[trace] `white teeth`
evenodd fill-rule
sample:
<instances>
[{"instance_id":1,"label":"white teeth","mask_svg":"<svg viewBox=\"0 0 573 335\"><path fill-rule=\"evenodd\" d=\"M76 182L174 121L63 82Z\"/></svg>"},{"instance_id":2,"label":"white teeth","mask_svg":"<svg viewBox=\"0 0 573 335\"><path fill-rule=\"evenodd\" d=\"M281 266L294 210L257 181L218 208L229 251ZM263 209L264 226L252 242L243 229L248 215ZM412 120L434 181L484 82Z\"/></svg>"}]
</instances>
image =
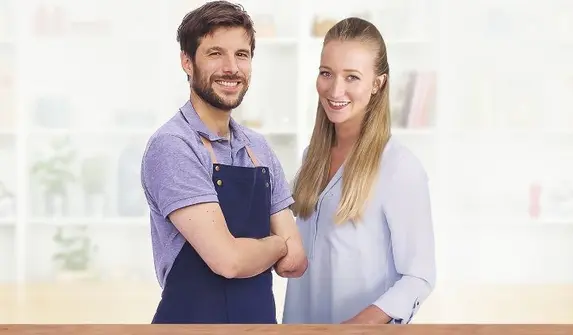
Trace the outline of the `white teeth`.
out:
<instances>
[{"instance_id":1,"label":"white teeth","mask_svg":"<svg viewBox=\"0 0 573 335\"><path fill-rule=\"evenodd\" d=\"M221 81L217 81L217 83L223 86L231 87L236 86L240 83L236 82Z\"/></svg>"},{"instance_id":2,"label":"white teeth","mask_svg":"<svg viewBox=\"0 0 573 335\"><path fill-rule=\"evenodd\" d=\"M335 101L329 100L329 103L334 106L337 107L342 107L347 105L351 102L345 101Z\"/></svg>"}]
</instances>

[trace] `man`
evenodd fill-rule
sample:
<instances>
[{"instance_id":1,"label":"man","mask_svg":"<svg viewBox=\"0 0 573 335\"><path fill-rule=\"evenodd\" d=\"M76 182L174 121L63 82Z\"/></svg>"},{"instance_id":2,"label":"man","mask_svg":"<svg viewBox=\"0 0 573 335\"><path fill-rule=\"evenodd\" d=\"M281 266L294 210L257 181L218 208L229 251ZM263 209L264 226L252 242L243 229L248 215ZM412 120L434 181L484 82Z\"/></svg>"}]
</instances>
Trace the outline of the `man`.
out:
<instances>
[{"instance_id":1,"label":"man","mask_svg":"<svg viewBox=\"0 0 573 335\"><path fill-rule=\"evenodd\" d=\"M242 7L223 1L214 1L206 4L186 15L178 30L181 64L191 83L190 100L150 138L142 162L142 183L150 208L154 257L158 280L164 291L152 323L276 323L275 301L272 290L272 267L283 277L300 277L307 268L307 260L293 216L289 208L293 200L280 163L263 136L236 123L231 117L231 110L239 106L249 86L255 42L253 23Z\"/></svg>"}]
</instances>

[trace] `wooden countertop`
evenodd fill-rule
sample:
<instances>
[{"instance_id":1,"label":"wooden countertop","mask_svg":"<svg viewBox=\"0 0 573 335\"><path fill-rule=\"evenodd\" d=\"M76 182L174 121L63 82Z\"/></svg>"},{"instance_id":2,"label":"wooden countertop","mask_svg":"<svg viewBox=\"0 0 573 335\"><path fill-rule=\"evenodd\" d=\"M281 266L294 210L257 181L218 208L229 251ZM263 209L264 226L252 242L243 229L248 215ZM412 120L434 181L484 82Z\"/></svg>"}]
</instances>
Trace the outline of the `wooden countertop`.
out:
<instances>
[{"instance_id":1,"label":"wooden countertop","mask_svg":"<svg viewBox=\"0 0 573 335\"><path fill-rule=\"evenodd\" d=\"M24 297L19 302L15 285L0 285L0 323L68 323L117 323L128 324L149 323L153 315L160 292L155 283L73 283L29 284ZM554 323L569 324L573 323L573 285L450 285L443 283L438 285L428 300L422 307L412 323ZM278 296L276 304L282 304L282 297Z\"/></svg>"}]
</instances>

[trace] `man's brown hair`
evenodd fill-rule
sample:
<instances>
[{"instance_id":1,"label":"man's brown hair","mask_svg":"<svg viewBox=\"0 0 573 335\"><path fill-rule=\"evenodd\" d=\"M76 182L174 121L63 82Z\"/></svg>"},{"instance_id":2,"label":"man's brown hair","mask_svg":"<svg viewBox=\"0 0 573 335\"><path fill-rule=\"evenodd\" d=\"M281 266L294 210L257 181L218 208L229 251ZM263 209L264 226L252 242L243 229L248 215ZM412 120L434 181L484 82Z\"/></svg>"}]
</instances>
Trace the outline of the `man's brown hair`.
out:
<instances>
[{"instance_id":1,"label":"man's brown hair","mask_svg":"<svg viewBox=\"0 0 573 335\"><path fill-rule=\"evenodd\" d=\"M254 54L255 44L255 31L253 22L250 17L241 5L222 0L206 2L205 4L188 13L183 19L177 31L177 40L180 45L180 49L189 57L194 60L197 50L202 38L212 33L217 29L221 27L231 28L232 27L240 27L244 28L250 41L251 51L251 58Z\"/></svg>"}]
</instances>

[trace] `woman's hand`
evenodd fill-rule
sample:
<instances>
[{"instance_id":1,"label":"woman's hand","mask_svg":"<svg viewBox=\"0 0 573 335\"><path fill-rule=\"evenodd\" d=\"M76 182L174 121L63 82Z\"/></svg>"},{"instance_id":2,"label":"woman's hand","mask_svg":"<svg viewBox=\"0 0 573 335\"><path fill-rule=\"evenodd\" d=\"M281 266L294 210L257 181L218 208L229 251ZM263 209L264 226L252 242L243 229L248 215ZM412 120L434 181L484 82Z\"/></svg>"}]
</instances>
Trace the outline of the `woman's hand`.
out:
<instances>
[{"instance_id":1,"label":"woman's hand","mask_svg":"<svg viewBox=\"0 0 573 335\"><path fill-rule=\"evenodd\" d=\"M391 321L391 318L384 312L379 308L373 305L366 308L358 314L352 318L341 323L343 324L385 324Z\"/></svg>"}]
</instances>

